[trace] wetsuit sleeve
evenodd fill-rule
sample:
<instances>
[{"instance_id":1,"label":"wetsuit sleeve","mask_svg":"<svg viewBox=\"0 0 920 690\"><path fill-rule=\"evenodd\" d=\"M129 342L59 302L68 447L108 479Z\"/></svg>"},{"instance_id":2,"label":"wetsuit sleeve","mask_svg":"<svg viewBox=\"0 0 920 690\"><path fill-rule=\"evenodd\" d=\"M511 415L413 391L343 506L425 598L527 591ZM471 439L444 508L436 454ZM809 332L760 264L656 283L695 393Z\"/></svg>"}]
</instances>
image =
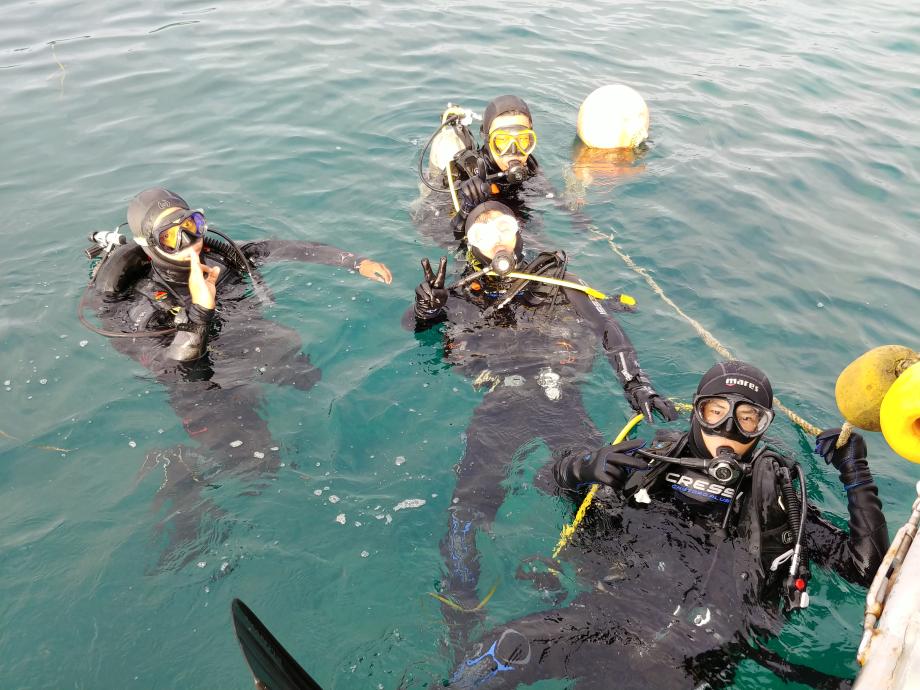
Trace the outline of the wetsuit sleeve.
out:
<instances>
[{"instance_id":1,"label":"wetsuit sleeve","mask_svg":"<svg viewBox=\"0 0 920 690\"><path fill-rule=\"evenodd\" d=\"M257 264L280 261L297 261L345 267L356 271L360 263L366 258L330 245L294 240L263 240L243 245L242 250L251 261Z\"/></svg>"},{"instance_id":2,"label":"wetsuit sleeve","mask_svg":"<svg viewBox=\"0 0 920 690\"><path fill-rule=\"evenodd\" d=\"M889 546L888 530L877 488L871 475L866 458L861 458L860 482L853 486L847 474L848 469L841 473L841 480L846 488L849 517L848 533L835 527L822 518L818 510L809 507L806 526L806 548L811 560L820 565L835 570L848 580L863 586L869 585Z\"/></svg>"},{"instance_id":3,"label":"wetsuit sleeve","mask_svg":"<svg viewBox=\"0 0 920 690\"><path fill-rule=\"evenodd\" d=\"M618 322L598 300L581 291L569 288L564 288L566 296L579 315L592 326L594 331L600 335L607 358L613 368L620 383L625 389L633 382L649 383L649 379L639 365L637 353L632 343ZM567 279L576 282L583 282L575 276L567 275Z\"/></svg>"}]
</instances>

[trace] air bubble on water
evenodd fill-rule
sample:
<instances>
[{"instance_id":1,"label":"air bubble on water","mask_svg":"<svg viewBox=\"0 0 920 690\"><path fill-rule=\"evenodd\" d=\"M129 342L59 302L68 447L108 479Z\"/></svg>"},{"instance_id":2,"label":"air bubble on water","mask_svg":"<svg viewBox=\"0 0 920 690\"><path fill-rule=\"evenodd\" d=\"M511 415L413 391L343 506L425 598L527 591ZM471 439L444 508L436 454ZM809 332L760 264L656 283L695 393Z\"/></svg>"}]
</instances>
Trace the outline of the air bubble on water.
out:
<instances>
[{"instance_id":1,"label":"air bubble on water","mask_svg":"<svg viewBox=\"0 0 920 690\"><path fill-rule=\"evenodd\" d=\"M365 550L360 553L362 558L368 558L369 556L369 552Z\"/></svg>"},{"instance_id":2,"label":"air bubble on water","mask_svg":"<svg viewBox=\"0 0 920 690\"><path fill-rule=\"evenodd\" d=\"M823 302L818 301L816 306L818 307L816 308L823 308L824 306Z\"/></svg>"},{"instance_id":3,"label":"air bubble on water","mask_svg":"<svg viewBox=\"0 0 920 690\"><path fill-rule=\"evenodd\" d=\"M79 346L82 348L87 346L88 344L88 340L82 340L80 341L79 342Z\"/></svg>"},{"instance_id":4,"label":"air bubble on water","mask_svg":"<svg viewBox=\"0 0 920 690\"><path fill-rule=\"evenodd\" d=\"M258 459L262 459L265 457L265 453L260 451L254 451L253 456Z\"/></svg>"},{"instance_id":5,"label":"air bubble on water","mask_svg":"<svg viewBox=\"0 0 920 690\"><path fill-rule=\"evenodd\" d=\"M130 448L135 448L137 444L136 443L134 440L130 440L128 444Z\"/></svg>"},{"instance_id":6,"label":"air bubble on water","mask_svg":"<svg viewBox=\"0 0 920 690\"><path fill-rule=\"evenodd\" d=\"M197 567L202 569L206 567L207 564L206 561L200 561L197 563Z\"/></svg>"},{"instance_id":7,"label":"air bubble on water","mask_svg":"<svg viewBox=\"0 0 920 690\"><path fill-rule=\"evenodd\" d=\"M329 495L328 500L331 504L335 504L339 502L340 498L336 495Z\"/></svg>"},{"instance_id":8,"label":"air bubble on water","mask_svg":"<svg viewBox=\"0 0 920 690\"><path fill-rule=\"evenodd\" d=\"M44 385L47 383L47 379L45 378L43 378L39 380L40 385Z\"/></svg>"},{"instance_id":9,"label":"air bubble on water","mask_svg":"<svg viewBox=\"0 0 920 690\"><path fill-rule=\"evenodd\" d=\"M322 494L322 489L317 489L312 493L317 496L321 496Z\"/></svg>"},{"instance_id":10,"label":"air bubble on water","mask_svg":"<svg viewBox=\"0 0 920 690\"><path fill-rule=\"evenodd\" d=\"M346 515L343 513L336 516L335 520L336 522L342 525L346 525Z\"/></svg>"}]
</instances>

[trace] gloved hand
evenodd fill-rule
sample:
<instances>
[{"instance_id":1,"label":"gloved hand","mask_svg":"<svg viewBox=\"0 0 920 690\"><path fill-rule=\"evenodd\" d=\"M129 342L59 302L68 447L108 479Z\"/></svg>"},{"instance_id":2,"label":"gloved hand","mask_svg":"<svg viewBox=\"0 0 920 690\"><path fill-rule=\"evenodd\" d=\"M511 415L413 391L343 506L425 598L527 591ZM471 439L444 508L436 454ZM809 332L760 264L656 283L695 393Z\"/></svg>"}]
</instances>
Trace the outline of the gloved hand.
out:
<instances>
[{"instance_id":1,"label":"gloved hand","mask_svg":"<svg viewBox=\"0 0 920 690\"><path fill-rule=\"evenodd\" d=\"M443 255L440 260L437 276L433 272L428 258L424 258L421 262L424 274L424 279L416 289L415 315L418 319L429 320L437 317L442 311L448 300L448 292L444 287L445 282L447 259Z\"/></svg>"},{"instance_id":2,"label":"gloved hand","mask_svg":"<svg viewBox=\"0 0 920 690\"><path fill-rule=\"evenodd\" d=\"M626 399L635 411L644 415L647 423L654 423L652 412L656 412L666 421L673 421L679 418L675 407L670 400L659 395L647 379L636 377L627 383L624 392Z\"/></svg>"},{"instance_id":3,"label":"gloved hand","mask_svg":"<svg viewBox=\"0 0 920 690\"><path fill-rule=\"evenodd\" d=\"M832 464L840 472L840 479L844 483L846 490L871 482L872 478L867 459L867 445L860 434L852 432L846 443L840 448L836 448L836 444L841 431L840 427L823 431L817 438L815 453L821 455L828 464Z\"/></svg>"},{"instance_id":4,"label":"gloved hand","mask_svg":"<svg viewBox=\"0 0 920 690\"><path fill-rule=\"evenodd\" d=\"M464 216L468 215L476 206L488 200L491 195L489 183L480 177L473 177L464 181L459 185L458 194L461 208L460 212Z\"/></svg>"},{"instance_id":5,"label":"gloved hand","mask_svg":"<svg viewBox=\"0 0 920 690\"><path fill-rule=\"evenodd\" d=\"M573 475L581 483L599 483L614 487L621 487L627 478L627 470L643 470L648 469L648 463L644 460L630 455L646 443L641 440L633 440L605 446L592 453L585 454L580 458L575 460L572 466Z\"/></svg>"}]
</instances>

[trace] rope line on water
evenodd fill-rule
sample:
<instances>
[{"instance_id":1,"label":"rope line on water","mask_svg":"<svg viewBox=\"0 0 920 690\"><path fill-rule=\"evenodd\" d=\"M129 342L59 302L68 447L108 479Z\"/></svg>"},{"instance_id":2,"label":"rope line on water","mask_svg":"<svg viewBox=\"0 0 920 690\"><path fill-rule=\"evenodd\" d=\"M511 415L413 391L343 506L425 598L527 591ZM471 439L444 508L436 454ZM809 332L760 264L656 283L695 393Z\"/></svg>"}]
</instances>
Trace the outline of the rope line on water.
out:
<instances>
[{"instance_id":1,"label":"rope line on water","mask_svg":"<svg viewBox=\"0 0 920 690\"><path fill-rule=\"evenodd\" d=\"M682 318L690 324L703 341L723 358L727 360L736 359L729 350L698 321L687 314L668 296L646 269L636 264L634 260L616 244L613 234L605 234L592 224L587 224L589 231L598 237L605 239L613 252L619 256L626 266L639 275L654 292ZM774 396L774 405L779 409L794 423L807 433L816 437L821 433L821 429L803 418L783 404L778 397ZM854 427L848 422L844 422L841 433L837 441L837 448L842 447L847 441Z\"/></svg>"}]
</instances>

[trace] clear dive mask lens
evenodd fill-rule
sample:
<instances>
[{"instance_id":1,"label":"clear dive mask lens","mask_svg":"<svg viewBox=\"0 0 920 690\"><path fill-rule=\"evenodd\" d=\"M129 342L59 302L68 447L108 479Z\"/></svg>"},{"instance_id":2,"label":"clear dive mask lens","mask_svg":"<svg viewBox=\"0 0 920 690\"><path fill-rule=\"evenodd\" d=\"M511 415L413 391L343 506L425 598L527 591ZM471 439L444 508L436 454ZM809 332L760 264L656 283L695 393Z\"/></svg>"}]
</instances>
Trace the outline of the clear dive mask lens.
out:
<instances>
[{"instance_id":1,"label":"clear dive mask lens","mask_svg":"<svg viewBox=\"0 0 920 690\"><path fill-rule=\"evenodd\" d=\"M489 145L491 153L496 157L505 155L511 152L515 152L524 155L529 155L535 148L537 141L536 133L531 128L517 127L495 129L489 136Z\"/></svg>"},{"instance_id":2,"label":"clear dive mask lens","mask_svg":"<svg viewBox=\"0 0 920 690\"><path fill-rule=\"evenodd\" d=\"M207 223L202 211L188 211L184 215L170 221L170 224L158 232L158 245L165 253L176 253L189 244L182 242L182 236L186 235L196 241L204 236L207 229Z\"/></svg>"},{"instance_id":3,"label":"clear dive mask lens","mask_svg":"<svg viewBox=\"0 0 920 690\"><path fill-rule=\"evenodd\" d=\"M717 432L723 430L730 418L734 423L734 427L743 437L754 438L763 434L769 426L772 421L774 414L772 410L753 403L739 396L729 395L719 395L715 396L698 396L693 400L694 413L700 425L704 430Z\"/></svg>"}]
</instances>

